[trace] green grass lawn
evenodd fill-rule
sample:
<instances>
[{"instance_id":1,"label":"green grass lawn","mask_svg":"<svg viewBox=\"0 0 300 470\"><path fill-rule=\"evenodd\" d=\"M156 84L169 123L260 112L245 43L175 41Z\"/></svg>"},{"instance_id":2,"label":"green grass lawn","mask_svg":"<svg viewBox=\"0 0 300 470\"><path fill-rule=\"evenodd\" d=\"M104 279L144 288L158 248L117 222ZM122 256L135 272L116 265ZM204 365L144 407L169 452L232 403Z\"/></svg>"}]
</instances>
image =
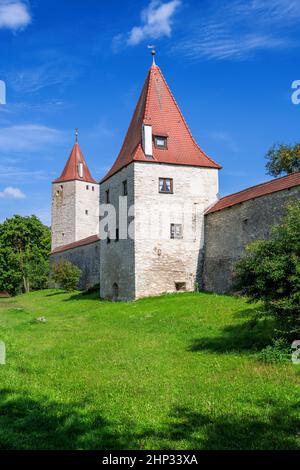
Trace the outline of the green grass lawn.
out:
<instances>
[{"instance_id":1,"label":"green grass lawn","mask_svg":"<svg viewBox=\"0 0 300 470\"><path fill-rule=\"evenodd\" d=\"M259 360L257 352L268 343L272 325L266 321L253 322L253 308L240 298L203 294L182 294L151 298L129 303L114 303L99 301L96 295L67 294L60 291L47 290L0 301L0 339L6 342L7 364L0 366L1 395L0 400L0 449L269 449L300 449L299 416L299 380L300 366L289 364L266 365ZM34 320L41 315L48 320L44 323Z\"/></svg>"}]
</instances>

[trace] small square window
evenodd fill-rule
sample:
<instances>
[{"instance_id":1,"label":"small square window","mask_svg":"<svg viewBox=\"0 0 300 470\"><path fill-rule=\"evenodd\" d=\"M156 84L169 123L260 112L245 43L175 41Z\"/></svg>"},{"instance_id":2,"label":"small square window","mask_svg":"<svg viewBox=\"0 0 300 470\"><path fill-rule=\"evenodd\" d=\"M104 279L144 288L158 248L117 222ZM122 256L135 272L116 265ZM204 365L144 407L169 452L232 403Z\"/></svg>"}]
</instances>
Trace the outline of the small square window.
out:
<instances>
[{"instance_id":1,"label":"small square window","mask_svg":"<svg viewBox=\"0 0 300 470\"><path fill-rule=\"evenodd\" d=\"M109 189L105 191L106 197L106 204L109 204L110 202L110 194Z\"/></svg>"},{"instance_id":2,"label":"small square window","mask_svg":"<svg viewBox=\"0 0 300 470\"><path fill-rule=\"evenodd\" d=\"M173 239L182 239L183 237L183 232L182 225L180 224L171 224L170 229L170 238Z\"/></svg>"},{"instance_id":3,"label":"small square window","mask_svg":"<svg viewBox=\"0 0 300 470\"><path fill-rule=\"evenodd\" d=\"M63 190L63 185L60 185L61 190Z\"/></svg>"},{"instance_id":4,"label":"small square window","mask_svg":"<svg viewBox=\"0 0 300 470\"><path fill-rule=\"evenodd\" d=\"M168 193L172 194L173 192L173 179L169 178L159 178L159 192L162 193Z\"/></svg>"},{"instance_id":5,"label":"small square window","mask_svg":"<svg viewBox=\"0 0 300 470\"><path fill-rule=\"evenodd\" d=\"M186 283L184 282L175 282L175 285L176 291L180 292L181 291L186 291Z\"/></svg>"},{"instance_id":6,"label":"small square window","mask_svg":"<svg viewBox=\"0 0 300 470\"><path fill-rule=\"evenodd\" d=\"M123 196L127 196L128 195L127 180L126 180L122 182L123 186Z\"/></svg>"},{"instance_id":7,"label":"small square window","mask_svg":"<svg viewBox=\"0 0 300 470\"><path fill-rule=\"evenodd\" d=\"M163 136L155 136L154 139L155 147L158 149L167 149L167 137Z\"/></svg>"}]
</instances>

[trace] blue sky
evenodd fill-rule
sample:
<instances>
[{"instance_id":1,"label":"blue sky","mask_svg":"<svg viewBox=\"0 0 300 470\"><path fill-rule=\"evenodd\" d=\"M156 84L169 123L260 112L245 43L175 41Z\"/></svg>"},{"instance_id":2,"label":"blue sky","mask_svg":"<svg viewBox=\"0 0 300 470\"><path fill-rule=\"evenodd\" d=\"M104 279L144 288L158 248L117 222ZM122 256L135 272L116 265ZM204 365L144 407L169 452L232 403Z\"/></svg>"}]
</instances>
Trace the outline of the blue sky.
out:
<instances>
[{"instance_id":1,"label":"blue sky","mask_svg":"<svg viewBox=\"0 0 300 470\"><path fill-rule=\"evenodd\" d=\"M153 43L157 46L157 60L199 145L224 168L220 173L220 193L224 195L266 180L264 155L270 146L277 142L294 143L299 140L300 107L291 103L292 82L300 78L300 0L167 0L163 1L79 0L0 0L0 79L6 82L8 103L0 106L0 221L16 213L25 215L35 213L46 223L50 224L50 197L51 181L60 174L74 142L74 128L79 127L79 142L94 177L100 179L116 158L151 61L147 45Z\"/></svg>"}]
</instances>

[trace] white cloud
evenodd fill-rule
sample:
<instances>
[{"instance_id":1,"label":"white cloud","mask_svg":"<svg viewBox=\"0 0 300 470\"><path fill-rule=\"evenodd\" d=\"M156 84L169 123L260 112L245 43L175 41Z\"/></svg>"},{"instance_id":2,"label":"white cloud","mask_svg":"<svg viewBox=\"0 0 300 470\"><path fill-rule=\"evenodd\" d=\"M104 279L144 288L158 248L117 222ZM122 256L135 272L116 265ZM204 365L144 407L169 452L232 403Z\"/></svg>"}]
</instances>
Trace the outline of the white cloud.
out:
<instances>
[{"instance_id":1,"label":"white cloud","mask_svg":"<svg viewBox=\"0 0 300 470\"><path fill-rule=\"evenodd\" d=\"M17 0L0 0L0 29L3 28L9 29L15 31L25 28L31 21L31 16L27 5L23 1Z\"/></svg>"},{"instance_id":2,"label":"white cloud","mask_svg":"<svg viewBox=\"0 0 300 470\"><path fill-rule=\"evenodd\" d=\"M0 198L20 199L21 199L25 198L25 194L18 188L11 187L7 187L1 192L0 193Z\"/></svg>"},{"instance_id":3,"label":"white cloud","mask_svg":"<svg viewBox=\"0 0 300 470\"><path fill-rule=\"evenodd\" d=\"M46 87L69 84L78 77L78 68L74 65L70 64L70 58L64 56L56 59L55 61L51 60L45 60L45 62L39 65L18 70L8 74L10 85L19 93L34 93Z\"/></svg>"},{"instance_id":4,"label":"white cloud","mask_svg":"<svg viewBox=\"0 0 300 470\"><path fill-rule=\"evenodd\" d=\"M4 128L0 128L0 146L1 152L16 152L46 150L44 146L57 144L63 141L64 136L63 132L59 131L59 130L42 125L32 124L24 124L22 125L16 125Z\"/></svg>"},{"instance_id":5,"label":"white cloud","mask_svg":"<svg viewBox=\"0 0 300 470\"><path fill-rule=\"evenodd\" d=\"M181 4L181 0L174 0L164 3L159 0L151 0L149 4L141 13L141 25L133 27L125 38L121 33L114 37L113 42L113 48L116 49L123 43L132 46L137 45L143 41L149 39L157 39L163 37L170 37L172 33L172 23L173 17L176 11Z\"/></svg>"},{"instance_id":6,"label":"white cloud","mask_svg":"<svg viewBox=\"0 0 300 470\"><path fill-rule=\"evenodd\" d=\"M300 15L299 0L250 0L246 2L242 0L234 0L227 2L215 1L210 2L210 7L199 11L199 19L194 20L190 31L183 36L173 48L173 52L179 52L192 59L202 58L219 60L232 59L243 59L259 51L272 50L276 51L291 44L290 38L294 27L300 22Z\"/></svg>"},{"instance_id":7,"label":"white cloud","mask_svg":"<svg viewBox=\"0 0 300 470\"><path fill-rule=\"evenodd\" d=\"M25 169L22 167L14 165L9 165L5 164L0 166L0 181L9 182L13 181L24 184L31 184L33 180L38 181L48 181L49 183L49 179L56 177L54 172L50 173L43 170L35 170Z\"/></svg>"}]
</instances>

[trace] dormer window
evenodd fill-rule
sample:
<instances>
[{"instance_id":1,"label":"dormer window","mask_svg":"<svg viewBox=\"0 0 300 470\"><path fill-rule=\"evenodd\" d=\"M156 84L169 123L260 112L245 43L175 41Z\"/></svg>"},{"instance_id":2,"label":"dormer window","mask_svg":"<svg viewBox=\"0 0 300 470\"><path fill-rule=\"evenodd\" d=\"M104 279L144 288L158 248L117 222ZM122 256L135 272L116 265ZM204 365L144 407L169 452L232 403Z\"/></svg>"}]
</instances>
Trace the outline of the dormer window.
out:
<instances>
[{"instance_id":1,"label":"dormer window","mask_svg":"<svg viewBox=\"0 0 300 470\"><path fill-rule=\"evenodd\" d=\"M165 136L155 136L154 139L155 147L158 149L167 149L167 137Z\"/></svg>"},{"instance_id":2,"label":"dormer window","mask_svg":"<svg viewBox=\"0 0 300 470\"><path fill-rule=\"evenodd\" d=\"M78 173L79 177L82 178L83 178L83 165L84 164L80 163L77 165Z\"/></svg>"}]
</instances>

